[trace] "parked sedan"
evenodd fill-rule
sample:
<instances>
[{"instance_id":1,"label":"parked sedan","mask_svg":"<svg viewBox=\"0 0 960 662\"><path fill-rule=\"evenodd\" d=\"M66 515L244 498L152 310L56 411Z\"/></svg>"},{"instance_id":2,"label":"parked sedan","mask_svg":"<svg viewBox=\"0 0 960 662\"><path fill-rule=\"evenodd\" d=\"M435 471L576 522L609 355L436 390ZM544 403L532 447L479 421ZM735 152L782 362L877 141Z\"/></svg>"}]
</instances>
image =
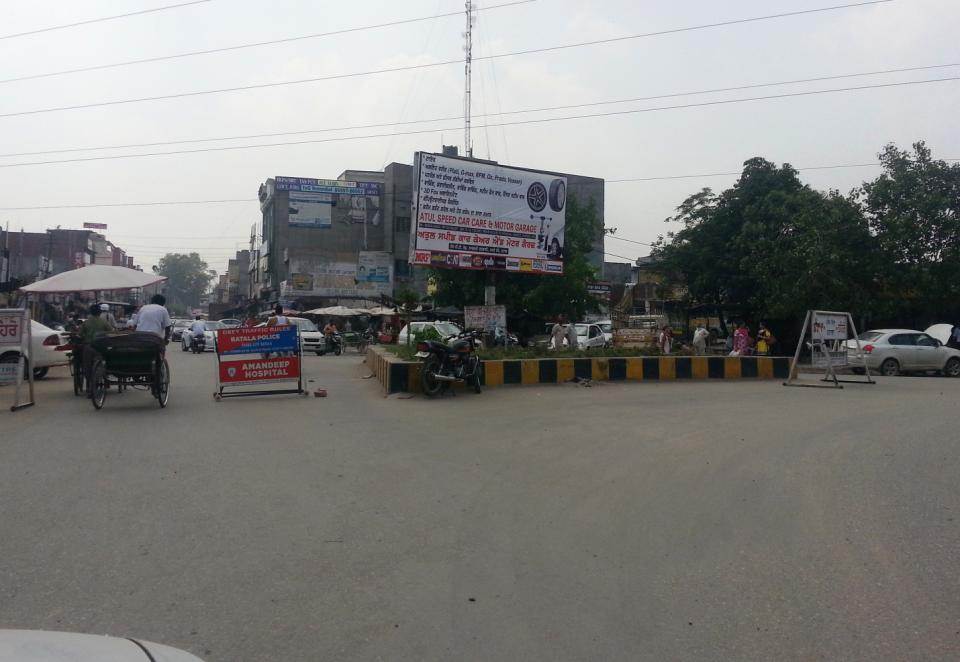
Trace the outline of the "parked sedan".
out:
<instances>
[{"instance_id":1,"label":"parked sedan","mask_svg":"<svg viewBox=\"0 0 960 662\"><path fill-rule=\"evenodd\" d=\"M193 320L181 319L174 319L171 331L171 340L175 342L181 342L183 333L192 325Z\"/></svg>"},{"instance_id":2,"label":"parked sedan","mask_svg":"<svg viewBox=\"0 0 960 662\"><path fill-rule=\"evenodd\" d=\"M205 330L204 334L205 338L205 344L204 351L215 351L215 346L216 332L220 329L225 328L220 321L216 321L204 320ZM184 352L190 351L191 334L189 328L181 330L181 347Z\"/></svg>"},{"instance_id":3,"label":"parked sedan","mask_svg":"<svg viewBox=\"0 0 960 662\"><path fill-rule=\"evenodd\" d=\"M858 357L856 340L846 341L849 365L856 371L863 371L864 361L867 367L885 376L895 376L901 373L912 372L927 372L936 371L950 377L960 377L960 351L946 347L938 340L923 332L905 329L881 329L868 331L860 335L859 340L865 358Z\"/></svg>"},{"instance_id":4,"label":"parked sedan","mask_svg":"<svg viewBox=\"0 0 960 662\"><path fill-rule=\"evenodd\" d=\"M29 366L33 368L34 379L41 379L45 377L50 367L68 364L66 337L61 338L59 333L36 321L31 320L31 343L27 356ZM0 351L0 362L5 364L16 363L19 359L19 349L14 347L9 348L3 347Z\"/></svg>"}]
</instances>

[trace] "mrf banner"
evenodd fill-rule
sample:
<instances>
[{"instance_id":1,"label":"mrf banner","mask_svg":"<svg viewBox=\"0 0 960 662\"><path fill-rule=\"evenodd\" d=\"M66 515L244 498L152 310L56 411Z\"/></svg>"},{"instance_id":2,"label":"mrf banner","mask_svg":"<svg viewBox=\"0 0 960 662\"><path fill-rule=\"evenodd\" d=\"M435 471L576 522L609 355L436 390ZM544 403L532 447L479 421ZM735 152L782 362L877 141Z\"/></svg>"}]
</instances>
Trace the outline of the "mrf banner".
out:
<instances>
[{"instance_id":1,"label":"mrf banner","mask_svg":"<svg viewBox=\"0 0 960 662\"><path fill-rule=\"evenodd\" d=\"M280 352L293 352L298 349L297 328L291 325L283 326L221 329L217 331L217 355L262 354Z\"/></svg>"},{"instance_id":2,"label":"mrf banner","mask_svg":"<svg viewBox=\"0 0 960 662\"><path fill-rule=\"evenodd\" d=\"M299 362L298 357L277 357L279 358L261 359L235 360L219 362L220 384L233 386L256 385L287 381L297 381L300 376Z\"/></svg>"}]
</instances>

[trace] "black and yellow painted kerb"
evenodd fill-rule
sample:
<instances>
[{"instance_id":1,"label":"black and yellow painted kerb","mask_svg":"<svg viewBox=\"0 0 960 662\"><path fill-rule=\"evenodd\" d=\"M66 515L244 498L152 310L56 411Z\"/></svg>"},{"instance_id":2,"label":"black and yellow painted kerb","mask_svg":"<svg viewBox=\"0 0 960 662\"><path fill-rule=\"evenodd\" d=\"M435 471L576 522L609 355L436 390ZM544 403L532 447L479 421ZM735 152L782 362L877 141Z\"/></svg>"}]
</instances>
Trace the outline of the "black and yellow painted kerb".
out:
<instances>
[{"instance_id":1,"label":"black and yellow painted kerb","mask_svg":"<svg viewBox=\"0 0 960 662\"><path fill-rule=\"evenodd\" d=\"M485 386L553 384L570 381L575 378L602 381L663 381L686 380L787 379L789 375L790 359L786 357L724 357L670 356L666 357L651 357L499 360L483 362L483 382ZM367 361L386 393L420 391L420 363L403 361L382 348L373 347L368 350Z\"/></svg>"}]
</instances>

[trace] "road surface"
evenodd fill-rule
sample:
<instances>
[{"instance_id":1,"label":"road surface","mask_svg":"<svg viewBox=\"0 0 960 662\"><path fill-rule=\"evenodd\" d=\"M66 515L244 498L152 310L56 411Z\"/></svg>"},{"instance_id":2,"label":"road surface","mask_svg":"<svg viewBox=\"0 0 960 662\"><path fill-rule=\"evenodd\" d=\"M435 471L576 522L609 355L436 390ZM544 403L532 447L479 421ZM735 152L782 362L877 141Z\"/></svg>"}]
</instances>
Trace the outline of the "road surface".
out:
<instances>
[{"instance_id":1,"label":"road surface","mask_svg":"<svg viewBox=\"0 0 960 662\"><path fill-rule=\"evenodd\" d=\"M510 387L436 401L383 397L357 356L306 358L309 386L329 388L329 398L275 397L212 401L214 357L170 352L174 390L164 411L145 392L111 393L102 412L71 394L69 376L61 369L38 385L38 407L0 415L0 560L0 627L47 628L140 637L184 648L210 661L421 660L947 660L960 658L960 436L957 431L960 379L898 378L838 391L784 388L777 383L655 383Z\"/></svg>"}]
</instances>

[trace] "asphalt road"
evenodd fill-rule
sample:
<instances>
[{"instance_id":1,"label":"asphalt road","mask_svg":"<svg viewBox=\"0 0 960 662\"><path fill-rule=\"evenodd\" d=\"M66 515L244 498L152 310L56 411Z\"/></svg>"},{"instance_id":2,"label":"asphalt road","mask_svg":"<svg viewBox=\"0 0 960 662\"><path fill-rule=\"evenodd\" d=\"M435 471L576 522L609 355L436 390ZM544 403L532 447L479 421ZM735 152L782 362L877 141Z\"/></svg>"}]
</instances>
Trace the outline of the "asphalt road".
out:
<instances>
[{"instance_id":1,"label":"asphalt road","mask_svg":"<svg viewBox=\"0 0 960 662\"><path fill-rule=\"evenodd\" d=\"M39 385L36 409L0 413L0 627L47 628L140 637L184 648L210 661L421 660L952 660L960 658L960 437L957 426L960 380L902 377L838 391L784 388L777 383L681 383L505 388L438 400L383 398L357 357L306 358L307 376L330 391L327 399L288 396L212 401L214 357L173 353L171 405L161 411L147 393L110 394L102 412L73 395L64 370Z\"/></svg>"}]
</instances>

